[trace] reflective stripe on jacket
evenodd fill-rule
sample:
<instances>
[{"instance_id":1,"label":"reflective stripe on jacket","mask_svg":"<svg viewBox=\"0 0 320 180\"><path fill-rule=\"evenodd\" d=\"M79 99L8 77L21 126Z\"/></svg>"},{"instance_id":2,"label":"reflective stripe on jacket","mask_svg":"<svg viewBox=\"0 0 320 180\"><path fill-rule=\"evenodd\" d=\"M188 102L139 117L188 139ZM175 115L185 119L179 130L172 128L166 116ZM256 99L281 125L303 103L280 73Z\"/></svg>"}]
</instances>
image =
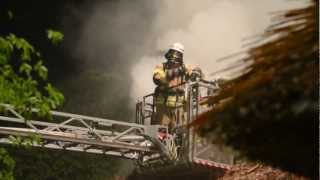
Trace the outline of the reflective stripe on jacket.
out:
<instances>
[{"instance_id":1,"label":"reflective stripe on jacket","mask_svg":"<svg viewBox=\"0 0 320 180\"><path fill-rule=\"evenodd\" d=\"M182 106L184 103L184 96L178 95L172 95L166 96L162 94L159 94L155 96L155 100L154 101L155 105L167 105L165 106L173 108L175 107Z\"/></svg>"}]
</instances>

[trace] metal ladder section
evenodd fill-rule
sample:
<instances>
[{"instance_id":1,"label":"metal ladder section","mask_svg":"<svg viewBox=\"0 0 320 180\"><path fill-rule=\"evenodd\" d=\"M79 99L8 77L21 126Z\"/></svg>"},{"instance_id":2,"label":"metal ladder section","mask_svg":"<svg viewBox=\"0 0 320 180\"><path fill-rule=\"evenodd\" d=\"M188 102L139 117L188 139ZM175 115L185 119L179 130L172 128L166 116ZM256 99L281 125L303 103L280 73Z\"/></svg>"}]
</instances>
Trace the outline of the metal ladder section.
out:
<instances>
[{"instance_id":1,"label":"metal ladder section","mask_svg":"<svg viewBox=\"0 0 320 180\"><path fill-rule=\"evenodd\" d=\"M0 143L12 143L9 136L17 136L28 137L36 135L42 139L40 143L33 142L33 146L74 151L103 154L136 160L140 160L142 162L163 158L164 154L161 148L157 142L156 134L160 125L149 126L99 118L61 112L51 111L52 120L46 121L26 120L13 106L6 104L0 104L0 107L5 109L6 115L4 116L0 116ZM38 110L34 109L35 113Z\"/></svg>"}]
</instances>

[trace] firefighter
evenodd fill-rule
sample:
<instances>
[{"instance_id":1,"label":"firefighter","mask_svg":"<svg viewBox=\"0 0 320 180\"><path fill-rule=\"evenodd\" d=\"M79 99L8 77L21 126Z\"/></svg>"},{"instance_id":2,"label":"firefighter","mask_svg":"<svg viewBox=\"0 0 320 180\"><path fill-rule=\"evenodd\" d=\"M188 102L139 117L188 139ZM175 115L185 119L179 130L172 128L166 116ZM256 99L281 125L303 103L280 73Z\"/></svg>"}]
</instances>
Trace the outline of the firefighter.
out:
<instances>
[{"instance_id":1,"label":"firefighter","mask_svg":"<svg viewBox=\"0 0 320 180\"><path fill-rule=\"evenodd\" d=\"M186 66L183 61L184 47L181 43L174 43L165 54L165 62L156 66L154 70L153 76L153 80L156 85L155 92L154 102L155 106L155 117L153 117L152 124L159 124L164 125L169 127L169 130L176 126L177 123L184 124L184 106L185 102L184 91L184 83L193 76L196 68L194 69L190 66Z\"/></svg>"}]
</instances>

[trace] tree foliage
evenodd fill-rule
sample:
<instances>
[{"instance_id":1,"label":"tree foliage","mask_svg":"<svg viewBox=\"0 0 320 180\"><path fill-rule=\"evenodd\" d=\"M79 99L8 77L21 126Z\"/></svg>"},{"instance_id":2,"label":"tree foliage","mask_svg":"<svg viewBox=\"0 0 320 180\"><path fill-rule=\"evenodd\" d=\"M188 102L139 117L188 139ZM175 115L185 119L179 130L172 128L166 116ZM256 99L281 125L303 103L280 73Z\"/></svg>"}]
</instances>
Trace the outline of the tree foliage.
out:
<instances>
[{"instance_id":1,"label":"tree foliage","mask_svg":"<svg viewBox=\"0 0 320 180\"><path fill-rule=\"evenodd\" d=\"M12 180L14 179L13 172L15 166L15 162L4 148L0 148L0 179L3 180Z\"/></svg>"},{"instance_id":2,"label":"tree foliage","mask_svg":"<svg viewBox=\"0 0 320 180\"><path fill-rule=\"evenodd\" d=\"M54 109L61 105L64 99L63 95L55 88L51 84L46 82L48 75L48 69L43 65L43 61L40 54L29 42L22 38L17 37L13 34L10 34L4 37L0 37L0 102L10 104L16 107L21 113L28 114L32 108L38 108L40 116L48 115L50 109Z\"/></svg>"},{"instance_id":3,"label":"tree foliage","mask_svg":"<svg viewBox=\"0 0 320 180\"><path fill-rule=\"evenodd\" d=\"M0 36L0 103L9 104L13 105L18 111L27 117L31 116L32 112L30 111L34 108L38 109L37 115L50 117L49 111L56 108L63 103L64 97L60 92L49 83L47 81L48 75L48 71L44 64L40 54L26 39L17 37L13 33L6 36ZM0 148L0 179L10 180L14 178L13 171L15 166L15 162L4 148ZM30 146L35 141L40 141L37 136L31 137L28 139L22 139L19 137L13 137L12 135L11 139L13 143L17 145ZM62 34L54 30L48 38L54 43L56 43L62 40ZM4 110L0 108L0 113L4 113ZM12 13L10 11L11 16L12 18Z\"/></svg>"}]
</instances>

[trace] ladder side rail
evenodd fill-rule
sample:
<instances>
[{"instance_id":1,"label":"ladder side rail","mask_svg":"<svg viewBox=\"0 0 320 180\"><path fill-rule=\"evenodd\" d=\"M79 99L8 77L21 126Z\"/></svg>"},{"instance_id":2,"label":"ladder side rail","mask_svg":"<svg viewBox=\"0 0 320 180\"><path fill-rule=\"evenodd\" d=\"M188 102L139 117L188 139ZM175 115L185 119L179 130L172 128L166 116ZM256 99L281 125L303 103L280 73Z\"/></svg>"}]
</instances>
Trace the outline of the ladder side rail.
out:
<instances>
[{"instance_id":1,"label":"ladder side rail","mask_svg":"<svg viewBox=\"0 0 320 180\"><path fill-rule=\"evenodd\" d=\"M187 88L186 87L187 93L187 124L190 124L192 119L192 88L191 84L193 83L191 83L186 86ZM186 153L188 154L186 154L189 161L193 158L191 156L190 158L191 142L191 138L190 129L191 128L187 129L186 140L187 138L186 147Z\"/></svg>"},{"instance_id":2,"label":"ladder side rail","mask_svg":"<svg viewBox=\"0 0 320 180\"><path fill-rule=\"evenodd\" d=\"M106 155L111 156L128 159L131 160L137 160L138 158L135 154L135 152L130 153L132 154L119 152L113 151L106 151L102 149L89 149L87 150L83 148L74 147L64 148L64 147L52 144L38 145L40 144L34 144L33 147L40 148L52 149L63 150L78 152L90 153L95 154L102 154ZM3 144L7 144L9 145L13 143L9 141L11 140L5 139L0 139L0 143Z\"/></svg>"},{"instance_id":3,"label":"ladder side rail","mask_svg":"<svg viewBox=\"0 0 320 180\"><path fill-rule=\"evenodd\" d=\"M193 86L194 94L192 94L193 98L195 101L192 105L193 116L192 117L192 121L196 119L198 117L199 113L199 108L200 90L200 84L198 83L194 85ZM196 134L193 127L190 127L190 131L192 136L191 146L191 150L190 154L192 160L193 158L196 150L195 145L196 147Z\"/></svg>"},{"instance_id":4,"label":"ladder side rail","mask_svg":"<svg viewBox=\"0 0 320 180\"><path fill-rule=\"evenodd\" d=\"M144 135L146 131L146 126L139 125L131 123L116 122L115 124L112 122L108 124L101 124L104 126L108 125L109 127L114 128L114 126L112 125L119 125L125 127L125 128L122 132L117 132L113 129L110 131L103 129L99 129L99 127L91 127L86 120L78 117L83 117L87 118L87 116L67 116L68 119L60 123L53 123L45 122L41 121L25 120L22 115L15 111L11 105L5 105L4 107L11 111L12 112L15 117L10 117L0 116L0 120L8 121L13 122L20 123L24 123L24 125L27 121L29 123L27 125L33 129L37 130L37 127L42 126L46 127L44 129L48 131L56 131L54 130L63 131L60 129L64 129L64 131L71 131L80 130L92 133L101 138L103 137L101 136L109 136L122 134L121 136L128 134L129 133L123 133L125 132L129 129L134 128L137 135ZM67 124L73 122L76 121L80 122L80 126L79 124L76 125L72 124L74 125ZM120 129L117 129L117 131L120 131ZM132 131L130 130L130 132L134 132ZM116 138L118 139L120 136Z\"/></svg>"},{"instance_id":5,"label":"ladder side rail","mask_svg":"<svg viewBox=\"0 0 320 180\"><path fill-rule=\"evenodd\" d=\"M0 120L9 122L13 122L17 123L24 124L27 122L33 126L29 128L38 132L40 131L50 133L56 133L58 129L59 131L57 132L68 132L70 135L70 132L76 135L80 132L76 132L78 131L82 131L82 134L83 132L88 139L90 135L89 132L93 133L96 137L92 139L99 139L104 141L111 141L117 143L124 141L129 141L126 145L130 145L130 140L131 141L135 141L139 140L142 141L146 139L142 136L144 133L144 129L135 127L130 127L122 132L113 133L115 132L113 131L99 130L91 128L90 126L81 119L71 118L59 124L46 122L36 121L30 120L26 121L21 115L14 111L14 115L18 117L10 117L0 116ZM85 127L80 127L72 125L66 125L68 122L77 121L77 120L82 123ZM138 132L138 136L134 139L129 133L133 132L134 130ZM12 110L12 106L5 106ZM33 128L33 127L37 127L38 128ZM27 128L22 128L25 129ZM4 131L7 132L9 131Z\"/></svg>"},{"instance_id":6,"label":"ladder side rail","mask_svg":"<svg viewBox=\"0 0 320 180\"><path fill-rule=\"evenodd\" d=\"M63 112L55 111L50 111L51 115L59 117L71 118L78 119L82 119L94 122L100 123L104 123L110 125L119 125L131 127L145 128L145 126L143 125L132 123L119 121L107 119L95 117L93 117L82 115L75 114ZM7 104L0 104L0 106L2 106L9 110L9 109L13 109L15 108L11 105ZM40 110L36 109L32 109L33 112L37 112Z\"/></svg>"},{"instance_id":7,"label":"ladder side rail","mask_svg":"<svg viewBox=\"0 0 320 180\"><path fill-rule=\"evenodd\" d=\"M71 125L58 124L49 122L38 121L32 120L28 120L31 124L37 127L45 127L44 130L50 131L54 131L56 127L65 128L63 129L71 130L88 131L88 129L84 127L75 126ZM12 117L0 116L0 121L14 122L15 123L25 124L25 120L20 119L15 117ZM96 131L104 135L110 135L115 134L115 135L119 134L119 132L115 132L104 130L99 130L97 129Z\"/></svg>"},{"instance_id":8,"label":"ladder side rail","mask_svg":"<svg viewBox=\"0 0 320 180\"><path fill-rule=\"evenodd\" d=\"M123 153L132 151L144 157L144 159L151 159L161 154L161 149L154 149L154 144L150 141L148 137L153 137L150 133L149 129L153 127L130 123L120 122L98 118L54 111L51 111L53 117L61 116L66 119L59 123L45 122L43 121L27 120L24 117L14 110L13 106L6 104L7 105L0 104L11 111L9 112L15 112L7 116L0 116L0 120L10 122L25 124L27 123L33 125L25 128L0 127L0 133L6 135L20 135L26 137L35 134L40 135L40 138L55 143L49 143L43 147L53 146L56 144L62 144L60 148L70 150L75 149L86 152L89 150L95 151L112 152L118 152ZM98 124L112 128L115 126L113 125L125 127L116 131L113 128L111 131L103 129L99 129L99 127L91 127L90 122L98 122ZM79 124L69 124L76 121L81 123ZM38 110L32 109L35 113ZM106 151L106 148L113 149ZM72 147L67 147L71 144ZM6 139L2 137L1 140ZM153 148L152 152L150 148ZM72 137L65 137L70 136Z\"/></svg>"},{"instance_id":9,"label":"ladder side rail","mask_svg":"<svg viewBox=\"0 0 320 180\"><path fill-rule=\"evenodd\" d=\"M196 97L196 101L198 98L194 92L199 84L197 80L196 82L191 82L189 85L189 107L188 109L189 113L188 124L191 124L195 117L194 101ZM191 126L188 130L188 157L189 161L191 161L193 160L194 148L194 136L193 129Z\"/></svg>"},{"instance_id":10,"label":"ladder side rail","mask_svg":"<svg viewBox=\"0 0 320 180\"><path fill-rule=\"evenodd\" d=\"M122 144L126 146L130 146L133 144L137 144L137 142L141 142L145 141L145 140L144 136L130 135L128 130L124 132L120 133L119 132L117 136L103 136L103 138L102 139L93 137L91 135L87 134L83 134L76 132L71 133L69 132L64 132L50 131L38 129L38 130L22 128L2 127L0 127L0 132L1 134L10 135L22 135L18 133L21 132L24 136L29 135L35 135L33 134L44 135L42 134L51 135L49 139L57 141L61 140L63 141L66 139L61 139L61 137L66 136L70 136L66 138L71 138L73 139L68 139L68 142L72 142L79 143L79 138L80 138L86 141L95 141L108 144L109 147L111 145L107 143L113 142L111 143L115 144ZM135 130L134 128L131 128L130 131ZM3 118L1 117L0 117L1 120ZM39 122L42 123L44 122Z\"/></svg>"},{"instance_id":11,"label":"ladder side rail","mask_svg":"<svg viewBox=\"0 0 320 180\"><path fill-rule=\"evenodd\" d=\"M49 132L55 132L55 130L57 127L65 129L66 131L70 130L73 131L78 131L76 130L83 131L89 131L91 130L86 127L83 127L71 125L62 124L53 123L49 122L38 121L32 120L28 120L32 125L37 127L36 131L37 130L45 130ZM25 124L25 120L19 119L21 118L12 117L0 116L0 121L4 121L16 123ZM93 130L104 136L109 136L113 135L114 136L118 136L124 132L122 132L119 130L121 132L117 132L105 130L104 130L97 129ZM130 129L133 129L138 130L142 135L143 133L142 129L133 127ZM125 131L129 130L127 129L128 130L123 130ZM123 133L126 134L128 133Z\"/></svg>"},{"instance_id":12,"label":"ladder side rail","mask_svg":"<svg viewBox=\"0 0 320 180\"><path fill-rule=\"evenodd\" d=\"M119 141L117 142L126 141L135 141L139 140L142 141L145 139L143 135L144 135L141 129L139 128L131 127L129 129L117 132L108 131L104 130L93 130L96 132L101 136L103 141ZM56 128L59 124L52 123L46 122L29 120L30 123L37 127L37 129L36 130L31 128L30 129L37 131L47 132L49 133L66 132L75 134L79 134L79 131L83 133L87 133L90 132L90 129L83 127L74 126L68 125L60 125L60 128L66 129L63 131L55 131L54 128ZM10 117L0 116L0 120L2 121L13 122L23 124L25 124L25 121L18 118ZM138 134L130 134L130 133L135 130L139 132ZM85 135L89 136L88 134ZM27 128L22 128L25 129Z\"/></svg>"},{"instance_id":13,"label":"ladder side rail","mask_svg":"<svg viewBox=\"0 0 320 180\"><path fill-rule=\"evenodd\" d=\"M65 142L70 142L88 145L109 148L116 148L132 150L140 151L144 151L148 152L151 151L148 147L133 145L128 143L111 141L100 141L95 139L91 139L80 137L70 137L57 134L52 134L45 132L41 131L29 131L19 128L10 128L0 127L0 134L10 135L27 137L35 134L39 135L41 139L45 140L49 140Z\"/></svg>"},{"instance_id":14,"label":"ladder side rail","mask_svg":"<svg viewBox=\"0 0 320 180\"><path fill-rule=\"evenodd\" d=\"M146 127L144 125L140 125L138 124L125 122L113 120L106 119L94 117L92 117L81 115L74 114L62 112L55 111L51 111L52 115L64 117L70 117L79 119L83 119L95 122L108 123L106 124L110 123L110 125L119 125L131 127L144 128Z\"/></svg>"}]
</instances>

